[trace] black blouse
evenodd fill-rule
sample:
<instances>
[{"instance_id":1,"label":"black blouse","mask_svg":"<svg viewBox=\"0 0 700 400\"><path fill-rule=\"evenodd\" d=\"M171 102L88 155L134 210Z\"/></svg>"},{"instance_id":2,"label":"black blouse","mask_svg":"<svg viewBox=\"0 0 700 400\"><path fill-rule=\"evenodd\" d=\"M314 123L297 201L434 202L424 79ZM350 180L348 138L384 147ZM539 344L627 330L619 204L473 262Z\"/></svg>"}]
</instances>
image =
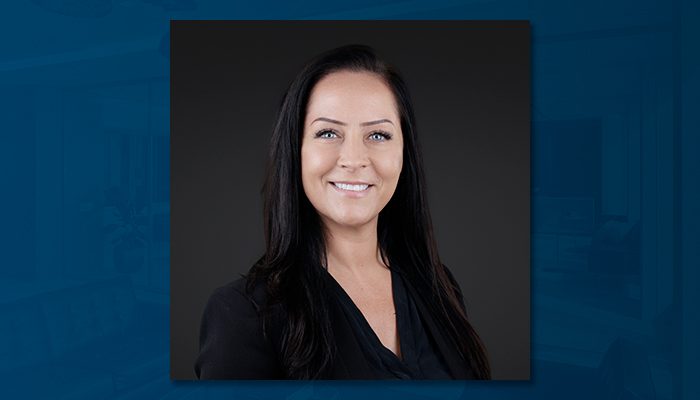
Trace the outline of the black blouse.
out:
<instances>
[{"instance_id":1,"label":"black blouse","mask_svg":"<svg viewBox=\"0 0 700 400\"><path fill-rule=\"evenodd\" d=\"M346 292L330 274L326 274L329 279L337 300L351 325L354 334L361 346L365 357L371 367L380 379L430 379L435 380L454 379L449 373L444 361L437 350L433 338L427 333L413 299L408 295L402 275L392 270L391 274L393 298L396 310L396 320L401 358L397 357L394 353L383 345L361 312Z\"/></svg>"},{"instance_id":2,"label":"black blouse","mask_svg":"<svg viewBox=\"0 0 700 400\"><path fill-rule=\"evenodd\" d=\"M424 379L474 379L474 375L455 344L435 317L426 299L430 297L428 293L414 287L409 280L403 279L400 271L392 271L392 293L395 304L402 360L384 347L359 310L337 282L327 272L321 276L328 281L329 308L333 339L337 345L337 352L327 371L318 379L399 379L403 378ZM279 358L284 350L284 332L289 317L282 304L273 305L263 314L268 299L264 282L257 282L253 291L247 292L248 278L241 278L217 289L210 297L203 314L200 335L200 352L195 365L195 372L200 379L290 379ZM462 299L461 290L457 295Z\"/></svg>"}]
</instances>

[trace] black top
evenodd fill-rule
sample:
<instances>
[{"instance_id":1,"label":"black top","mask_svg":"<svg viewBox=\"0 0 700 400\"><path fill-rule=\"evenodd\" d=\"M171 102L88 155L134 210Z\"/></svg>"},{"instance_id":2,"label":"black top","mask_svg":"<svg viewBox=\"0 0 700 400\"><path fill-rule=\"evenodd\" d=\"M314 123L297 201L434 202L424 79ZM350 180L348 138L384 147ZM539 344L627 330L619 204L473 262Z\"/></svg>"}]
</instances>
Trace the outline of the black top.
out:
<instances>
[{"instance_id":1,"label":"black top","mask_svg":"<svg viewBox=\"0 0 700 400\"><path fill-rule=\"evenodd\" d=\"M393 360L381 364L373 363L372 357L366 356L369 346L357 333L357 323L342 305L342 301L330 301L329 308L333 339L336 344L337 352L328 370L321 379L346 379L359 380L397 378L396 371L416 379L474 379L474 375L452 339L436 318L428 299L430 294L413 286L408 280L392 279L397 284L394 290L395 302L399 317L399 331L404 361L400 360L387 349L385 353L373 352L383 359ZM195 364L195 373L199 379L290 379L282 367L280 356L283 352L283 334L288 318L282 304L273 305L263 317L267 296L265 285L259 281L251 294L246 291L247 278L241 278L215 290L209 299L203 314L200 330L200 352ZM462 301L462 294L448 270L458 296ZM402 294L399 285L404 288L407 301L401 301ZM439 375L447 369L448 376Z\"/></svg>"},{"instance_id":2,"label":"black top","mask_svg":"<svg viewBox=\"0 0 700 400\"><path fill-rule=\"evenodd\" d=\"M354 335L360 343L364 356L379 379L432 379L439 380L452 379L446 368L442 359L435 350L434 340L427 334L422 320L411 297L406 291L402 276L392 269L391 273L392 291L395 308L401 358L383 345L359 309L345 291L329 273L328 277L337 299L353 330Z\"/></svg>"}]
</instances>

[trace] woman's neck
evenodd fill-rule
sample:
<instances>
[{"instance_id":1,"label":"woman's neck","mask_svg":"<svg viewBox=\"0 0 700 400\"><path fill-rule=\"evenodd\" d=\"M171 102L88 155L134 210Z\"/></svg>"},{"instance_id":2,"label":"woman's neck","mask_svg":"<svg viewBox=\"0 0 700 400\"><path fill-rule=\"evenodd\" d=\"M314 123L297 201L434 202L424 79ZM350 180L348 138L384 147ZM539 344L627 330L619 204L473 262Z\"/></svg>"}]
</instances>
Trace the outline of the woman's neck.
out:
<instances>
[{"instance_id":1,"label":"woman's neck","mask_svg":"<svg viewBox=\"0 0 700 400\"><path fill-rule=\"evenodd\" d=\"M340 226L332 223L326 223L326 250L329 273L334 270L352 274L357 273L365 273L369 269L386 268L381 260L378 243L377 234L377 217L373 221L364 225L355 227Z\"/></svg>"}]
</instances>

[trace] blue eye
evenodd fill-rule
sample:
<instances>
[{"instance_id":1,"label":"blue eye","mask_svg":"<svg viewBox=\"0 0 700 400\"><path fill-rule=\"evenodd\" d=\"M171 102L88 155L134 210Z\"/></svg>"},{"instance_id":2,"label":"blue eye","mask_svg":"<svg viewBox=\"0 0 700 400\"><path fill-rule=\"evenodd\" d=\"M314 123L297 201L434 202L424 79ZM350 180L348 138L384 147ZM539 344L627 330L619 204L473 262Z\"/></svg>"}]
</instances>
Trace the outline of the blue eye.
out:
<instances>
[{"instance_id":1,"label":"blue eye","mask_svg":"<svg viewBox=\"0 0 700 400\"><path fill-rule=\"evenodd\" d=\"M315 136L318 138L322 138L329 139L336 137L337 135L334 131L330 130L324 130L317 132Z\"/></svg>"},{"instance_id":2,"label":"blue eye","mask_svg":"<svg viewBox=\"0 0 700 400\"><path fill-rule=\"evenodd\" d=\"M369 137L373 139L371 140L380 141L391 140L391 135L387 133L377 131L379 132L373 132Z\"/></svg>"}]
</instances>

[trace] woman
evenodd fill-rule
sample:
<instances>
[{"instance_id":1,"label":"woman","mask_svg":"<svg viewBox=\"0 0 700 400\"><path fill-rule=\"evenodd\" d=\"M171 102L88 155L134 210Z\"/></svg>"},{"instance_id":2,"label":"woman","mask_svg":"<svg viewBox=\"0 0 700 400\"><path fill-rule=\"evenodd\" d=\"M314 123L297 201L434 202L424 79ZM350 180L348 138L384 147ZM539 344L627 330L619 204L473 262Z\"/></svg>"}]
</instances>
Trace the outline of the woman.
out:
<instances>
[{"instance_id":1,"label":"woman","mask_svg":"<svg viewBox=\"0 0 700 400\"><path fill-rule=\"evenodd\" d=\"M284 97L273 133L264 191L266 252L245 277L215 291L205 308L200 334L200 354L194 367L200 379L490 379L490 368L482 342L468 321L461 291L447 268L440 262L426 198L423 169L411 101L404 81L367 46L353 45L330 50L311 61L293 81Z\"/></svg>"}]
</instances>

